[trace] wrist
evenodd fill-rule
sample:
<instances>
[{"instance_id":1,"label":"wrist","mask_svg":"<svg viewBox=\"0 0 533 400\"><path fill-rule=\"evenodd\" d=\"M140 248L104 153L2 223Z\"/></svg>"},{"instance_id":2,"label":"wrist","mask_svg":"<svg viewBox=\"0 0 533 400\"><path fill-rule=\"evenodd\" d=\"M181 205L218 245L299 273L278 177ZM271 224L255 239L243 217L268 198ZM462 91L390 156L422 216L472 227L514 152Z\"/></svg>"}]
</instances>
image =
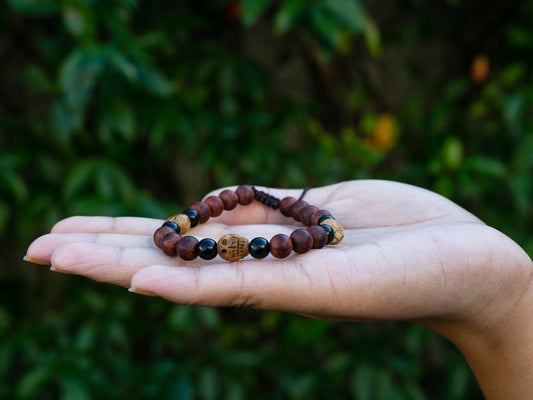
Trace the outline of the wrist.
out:
<instances>
[{"instance_id":1,"label":"wrist","mask_svg":"<svg viewBox=\"0 0 533 400\"><path fill-rule=\"evenodd\" d=\"M533 398L533 324L533 287L532 280L533 262L526 256L524 280L515 286L521 289L515 291L504 298L497 297L482 311L463 318L459 321L424 324L446 337L456 345L465 357L487 399L526 399Z\"/></svg>"}]
</instances>

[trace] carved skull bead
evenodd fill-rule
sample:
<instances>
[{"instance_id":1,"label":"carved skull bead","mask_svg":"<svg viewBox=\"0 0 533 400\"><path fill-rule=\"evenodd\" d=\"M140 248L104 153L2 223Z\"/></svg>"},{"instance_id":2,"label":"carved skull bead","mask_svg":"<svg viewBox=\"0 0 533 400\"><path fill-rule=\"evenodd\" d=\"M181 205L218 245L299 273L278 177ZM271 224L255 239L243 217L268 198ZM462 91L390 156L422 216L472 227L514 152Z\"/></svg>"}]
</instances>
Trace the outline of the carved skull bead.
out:
<instances>
[{"instance_id":1,"label":"carved skull bead","mask_svg":"<svg viewBox=\"0 0 533 400\"><path fill-rule=\"evenodd\" d=\"M226 234L219 239L218 246L218 253L220 257L227 261L236 261L245 257L249 254L249 243L247 239L239 235L233 234Z\"/></svg>"}]
</instances>

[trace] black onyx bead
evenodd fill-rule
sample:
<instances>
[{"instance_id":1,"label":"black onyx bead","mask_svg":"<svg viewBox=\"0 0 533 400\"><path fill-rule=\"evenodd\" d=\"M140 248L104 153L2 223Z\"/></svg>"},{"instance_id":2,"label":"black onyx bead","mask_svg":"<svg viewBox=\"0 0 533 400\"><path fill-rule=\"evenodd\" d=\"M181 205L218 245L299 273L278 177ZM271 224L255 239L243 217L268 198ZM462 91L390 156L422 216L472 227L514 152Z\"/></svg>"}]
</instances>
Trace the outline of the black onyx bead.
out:
<instances>
[{"instance_id":1,"label":"black onyx bead","mask_svg":"<svg viewBox=\"0 0 533 400\"><path fill-rule=\"evenodd\" d=\"M197 226L199 222L200 218L200 217L199 213L195 210L192 209L188 209L183 212L183 213L189 217L191 224L191 228Z\"/></svg>"},{"instance_id":2,"label":"black onyx bead","mask_svg":"<svg viewBox=\"0 0 533 400\"><path fill-rule=\"evenodd\" d=\"M198 252L198 256L203 259L206 260L210 260L216 257L217 253L217 242L214 240L210 238L204 238L199 242L197 250Z\"/></svg>"},{"instance_id":3,"label":"black onyx bead","mask_svg":"<svg viewBox=\"0 0 533 400\"><path fill-rule=\"evenodd\" d=\"M335 236L335 233L333 229L329 225L325 225L319 225L326 231L327 235L327 244L330 244L333 240Z\"/></svg>"},{"instance_id":4,"label":"black onyx bead","mask_svg":"<svg viewBox=\"0 0 533 400\"><path fill-rule=\"evenodd\" d=\"M323 222L328 219L335 219L330 215L325 215L321 217L320 217L318 221L318 225L322 225Z\"/></svg>"},{"instance_id":5,"label":"black onyx bead","mask_svg":"<svg viewBox=\"0 0 533 400\"><path fill-rule=\"evenodd\" d=\"M167 226L171 228L176 231L176 233L180 234L181 232L179 227L177 223L172 221L167 221L161 226Z\"/></svg>"},{"instance_id":6,"label":"black onyx bead","mask_svg":"<svg viewBox=\"0 0 533 400\"><path fill-rule=\"evenodd\" d=\"M256 237L250 241L249 246L249 252L252 257L259 259L265 258L269 254L270 248L268 240L262 237Z\"/></svg>"}]
</instances>

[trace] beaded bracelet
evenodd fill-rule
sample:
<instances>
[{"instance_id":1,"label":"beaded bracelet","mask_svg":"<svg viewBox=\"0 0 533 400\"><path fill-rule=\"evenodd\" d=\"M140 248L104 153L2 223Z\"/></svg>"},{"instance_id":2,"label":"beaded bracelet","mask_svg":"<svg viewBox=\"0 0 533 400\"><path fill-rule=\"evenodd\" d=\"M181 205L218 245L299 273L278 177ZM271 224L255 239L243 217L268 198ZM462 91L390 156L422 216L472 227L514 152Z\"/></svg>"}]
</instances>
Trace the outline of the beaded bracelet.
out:
<instances>
[{"instance_id":1,"label":"beaded bracelet","mask_svg":"<svg viewBox=\"0 0 533 400\"><path fill-rule=\"evenodd\" d=\"M331 215L328 211L308 204L303 198L308 189L304 190L299 199L292 197L286 197L281 200L249 185L241 185L235 190L224 190L217 196L209 196L204 201L196 202L181 214L173 215L160 227L154 232L154 243L166 254L170 256L178 256L185 260L192 260L199 256L206 261L215 258L217 254L223 259L229 261L236 261L245 257L249 254L253 257L259 259L265 258L270 252L275 258L285 258L293 251L300 254L310 250L321 248L328 244L337 245L344 237L343 228ZM284 234L278 234L272 237L269 241L262 237L256 237L249 242L246 238L235 234L226 234L220 238L218 244L214 239L206 238L199 240L192 236L181 236L191 228L205 222L211 217L217 217L225 210L232 210L239 204L244 206L252 203L254 199L273 209L279 209L282 214L303 223L309 228L294 230L289 237Z\"/></svg>"}]
</instances>

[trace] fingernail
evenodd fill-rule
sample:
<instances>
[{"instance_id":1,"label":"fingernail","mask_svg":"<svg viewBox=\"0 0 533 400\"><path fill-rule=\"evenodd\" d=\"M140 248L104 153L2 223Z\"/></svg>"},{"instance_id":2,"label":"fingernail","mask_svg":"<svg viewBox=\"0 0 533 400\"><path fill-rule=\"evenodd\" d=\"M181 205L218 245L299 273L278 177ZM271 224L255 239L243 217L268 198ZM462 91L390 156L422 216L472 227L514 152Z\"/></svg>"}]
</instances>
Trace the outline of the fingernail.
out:
<instances>
[{"instance_id":1,"label":"fingernail","mask_svg":"<svg viewBox=\"0 0 533 400\"><path fill-rule=\"evenodd\" d=\"M150 296L157 296L156 294L147 290L142 289L134 287L130 287L128 290L129 292L143 295Z\"/></svg>"},{"instance_id":2,"label":"fingernail","mask_svg":"<svg viewBox=\"0 0 533 400\"><path fill-rule=\"evenodd\" d=\"M49 261L43 260L25 255L22 260L26 262L32 263L34 264L49 265Z\"/></svg>"},{"instance_id":3,"label":"fingernail","mask_svg":"<svg viewBox=\"0 0 533 400\"><path fill-rule=\"evenodd\" d=\"M58 268L54 266L50 266L50 271L61 273L70 273L70 272L60 269L58 269Z\"/></svg>"}]
</instances>

